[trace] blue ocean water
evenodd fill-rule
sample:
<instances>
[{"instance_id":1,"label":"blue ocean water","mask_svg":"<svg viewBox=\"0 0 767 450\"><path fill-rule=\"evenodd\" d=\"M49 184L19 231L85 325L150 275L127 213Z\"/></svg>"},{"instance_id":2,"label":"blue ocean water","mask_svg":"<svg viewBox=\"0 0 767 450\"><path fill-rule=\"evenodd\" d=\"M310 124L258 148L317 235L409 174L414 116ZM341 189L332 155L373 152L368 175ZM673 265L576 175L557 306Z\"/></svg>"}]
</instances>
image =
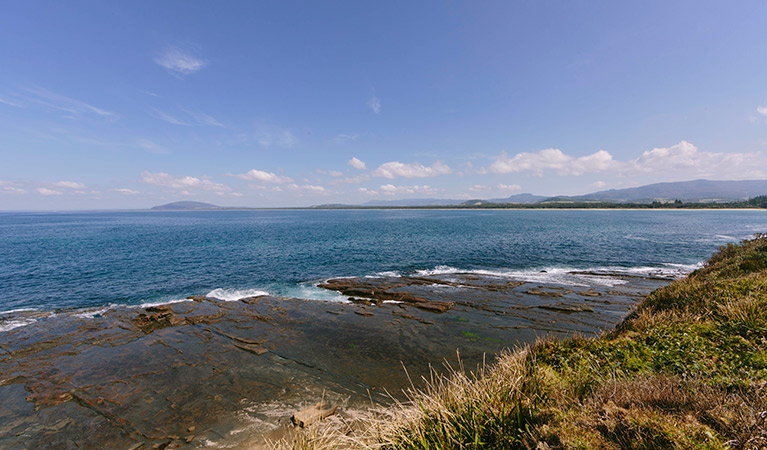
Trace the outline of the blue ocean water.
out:
<instances>
[{"instance_id":1,"label":"blue ocean water","mask_svg":"<svg viewBox=\"0 0 767 450\"><path fill-rule=\"evenodd\" d=\"M230 300L259 292L310 299L336 299L336 294L315 287L315 283L331 277L474 271L520 277L545 271L551 277L571 269L678 272L689 271L724 243L735 242L767 230L767 211L509 210L281 210L273 211L41 213L0 213L0 311L28 308L44 310L165 302L201 293Z\"/></svg>"}]
</instances>

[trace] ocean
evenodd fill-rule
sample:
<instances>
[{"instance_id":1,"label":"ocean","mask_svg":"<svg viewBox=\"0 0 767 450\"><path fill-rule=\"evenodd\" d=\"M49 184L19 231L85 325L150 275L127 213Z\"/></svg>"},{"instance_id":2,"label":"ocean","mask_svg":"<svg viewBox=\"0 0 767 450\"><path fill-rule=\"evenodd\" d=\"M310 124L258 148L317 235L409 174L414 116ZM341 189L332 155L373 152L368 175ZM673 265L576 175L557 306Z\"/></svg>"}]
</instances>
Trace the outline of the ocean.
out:
<instances>
[{"instance_id":1,"label":"ocean","mask_svg":"<svg viewBox=\"0 0 767 450\"><path fill-rule=\"evenodd\" d=\"M345 297L315 286L326 278L470 272L567 283L566 273L575 270L602 270L680 275L691 271L721 245L767 231L767 211L514 210L265 210L259 211L25 213L0 213L0 312L28 309L43 311L174 302L196 294L231 300L262 293L296 298L343 301Z\"/></svg>"}]
</instances>

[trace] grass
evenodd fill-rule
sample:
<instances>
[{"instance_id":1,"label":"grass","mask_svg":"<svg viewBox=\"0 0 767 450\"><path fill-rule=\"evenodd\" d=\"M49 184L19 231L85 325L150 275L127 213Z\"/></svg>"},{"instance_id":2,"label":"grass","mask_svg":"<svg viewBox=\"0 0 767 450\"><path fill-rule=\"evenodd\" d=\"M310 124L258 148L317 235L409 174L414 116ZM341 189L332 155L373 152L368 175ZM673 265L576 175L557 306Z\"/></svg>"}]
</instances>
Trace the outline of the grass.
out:
<instances>
[{"instance_id":1,"label":"grass","mask_svg":"<svg viewBox=\"0 0 767 450\"><path fill-rule=\"evenodd\" d=\"M447 376L433 375L421 389L411 388L408 401L373 411L353 423L327 424L275 444L279 447L321 450L353 448L405 449L767 449L767 235L757 235L754 239L722 247L702 268L666 287L656 290L616 329L596 339L543 340L522 349L500 355L494 364L470 374L459 366Z\"/></svg>"}]
</instances>

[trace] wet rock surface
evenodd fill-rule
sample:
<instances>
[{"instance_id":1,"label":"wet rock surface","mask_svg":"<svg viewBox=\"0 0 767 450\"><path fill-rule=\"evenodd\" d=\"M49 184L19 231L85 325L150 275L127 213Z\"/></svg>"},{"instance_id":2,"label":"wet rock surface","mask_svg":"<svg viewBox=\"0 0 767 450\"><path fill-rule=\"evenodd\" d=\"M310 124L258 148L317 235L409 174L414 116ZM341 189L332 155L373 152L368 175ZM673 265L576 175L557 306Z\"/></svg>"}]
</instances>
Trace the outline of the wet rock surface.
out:
<instances>
[{"instance_id":1,"label":"wet rock surface","mask_svg":"<svg viewBox=\"0 0 767 450\"><path fill-rule=\"evenodd\" d=\"M328 412L315 404L339 405L335 413L343 415L376 403L387 403L409 384L403 363L415 381L446 360L455 363L457 350L466 367L475 367L487 356L543 336L593 335L616 325L648 292L669 282L665 279L601 274L579 274L574 283L557 285L470 274L453 274L413 277L350 278L325 281L320 285L356 299L348 303L310 301L263 296L227 301L198 296L183 302L146 308L117 307L104 311L78 311L50 313L27 311L0 318L0 323L30 323L0 334L0 449L46 448L255 448L284 431L297 411L305 411L308 418Z\"/></svg>"}]
</instances>

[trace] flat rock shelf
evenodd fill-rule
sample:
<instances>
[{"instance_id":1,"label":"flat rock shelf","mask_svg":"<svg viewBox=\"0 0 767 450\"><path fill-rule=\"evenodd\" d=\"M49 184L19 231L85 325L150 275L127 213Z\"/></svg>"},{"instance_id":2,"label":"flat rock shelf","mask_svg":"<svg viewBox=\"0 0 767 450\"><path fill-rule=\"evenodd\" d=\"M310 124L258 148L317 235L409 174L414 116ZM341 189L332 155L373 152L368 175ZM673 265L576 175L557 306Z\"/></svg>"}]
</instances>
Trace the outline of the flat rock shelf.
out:
<instances>
[{"instance_id":1,"label":"flat rock shelf","mask_svg":"<svg viewBox=\"0 0 767 450\"><path fill-rule=\"evenodd\" d=\"M43 448L257 448L285 432L294 413L316 404L338 405L336 416L352 416L358 411L402 397L402 390L446 363L472 368L499 352L547 336L595 335L618 324L649 292L672 281L663 277L641 277L610 273L579 273L589 284L546 284L497 276L455 273L429 276L331 279L319 285L349 297L348 303L259 296L230 301L200 296L176 303L145 308L123 306L106 309L48 312L22 311L0 316L0 323L35 319L35 323L0 333L0 447L6 449Z\"/></svg>"}]
</instances>

